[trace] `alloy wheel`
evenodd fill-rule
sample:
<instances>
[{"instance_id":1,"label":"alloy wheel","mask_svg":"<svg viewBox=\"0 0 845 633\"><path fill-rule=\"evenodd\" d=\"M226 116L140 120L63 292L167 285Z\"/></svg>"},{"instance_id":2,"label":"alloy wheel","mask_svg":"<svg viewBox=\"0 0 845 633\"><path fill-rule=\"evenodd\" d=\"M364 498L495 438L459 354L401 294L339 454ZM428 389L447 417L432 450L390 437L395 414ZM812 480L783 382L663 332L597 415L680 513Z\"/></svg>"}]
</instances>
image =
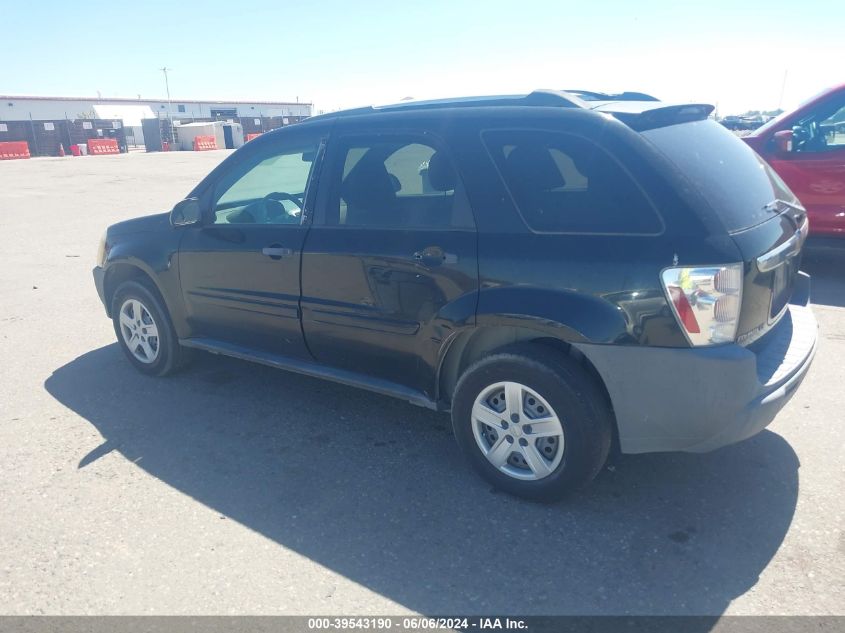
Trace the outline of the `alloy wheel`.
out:
<instances>
[{"instance_id":1,"label":"alloy wheel","mask_svg":"<svg viewBox=\"0 0 845 633\"><path fill-rule=\"evenodd\" d=\"M120 308L119 317L120 329L125 343L128 349L137 360L145 364L151 364L158 358L160 347L159 336L157 326L149 310L138 299L127 299Z\"/></svg>"}]
</instances>

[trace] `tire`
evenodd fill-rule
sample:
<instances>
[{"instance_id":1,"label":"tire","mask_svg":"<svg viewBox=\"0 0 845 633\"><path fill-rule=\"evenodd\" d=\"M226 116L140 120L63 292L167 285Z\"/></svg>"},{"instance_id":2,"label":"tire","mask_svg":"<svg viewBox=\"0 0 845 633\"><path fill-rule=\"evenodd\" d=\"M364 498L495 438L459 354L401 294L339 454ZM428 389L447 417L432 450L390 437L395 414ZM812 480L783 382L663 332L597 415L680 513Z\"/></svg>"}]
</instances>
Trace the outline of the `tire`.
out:
<instances>
[{"instance_id":1,"label":"tire","mask_svg":"<svg viewBox=\"0 0 845 633\"><path fill-rule=\"evenodd\" d=\"M496 488L518 496L540 501L555 501L589 483L602 468L608 456L613 434L613 414L601 389L579 364L559 351L538 344L522 343L506 347L476 362L464 372L457 383L452 403L452 420L455 437L462 451L474 469ZM490 425L479 422L482 415Z\"/></svg>"},{"instance_id":2,"label":"tire","mask_svg":"<svg viewBox=\"0 0 845 633\"><path fill-rule=\"evenodd\" d=\"M145 374L156 376L166 376L176 371L185 363L186 355L179 343L169 315L158 292L142 281L126 281L119 286L113 296L111 311L114 329L119 345L129 360L137 370ZM130 339L128 335L136 333L136 337ZM157 336L151 336L154 331Z\"/></svg>"}]
</instances>

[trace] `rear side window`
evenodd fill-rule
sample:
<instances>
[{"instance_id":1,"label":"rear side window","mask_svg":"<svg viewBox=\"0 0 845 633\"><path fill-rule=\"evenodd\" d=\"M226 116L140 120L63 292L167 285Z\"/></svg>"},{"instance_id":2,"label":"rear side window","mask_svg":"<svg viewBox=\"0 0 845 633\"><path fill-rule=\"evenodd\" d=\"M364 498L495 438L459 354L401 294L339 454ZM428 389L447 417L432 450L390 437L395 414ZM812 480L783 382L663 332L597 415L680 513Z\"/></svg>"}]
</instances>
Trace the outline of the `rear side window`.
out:
<instances>
[{"instance_id":1,"label":"rear side window","mask_svg":"<svg viewBox=\"0 0 845 633\"><path fill-rule=\"evenodd\" d=\"M646 131L641 134L652 143L671 161L676 165L710 205L729 231L738 231L758 224L780 213L775 205L767 206L776 199L795 201L794 195L763 159L741 140L716 121L706 120L662 127Z\"/></svg>"},{"instance_id":2,"label":"rear side window","mask_svg":"<svg viewBox=\"0 0 845 633\"><path fill-rule=\"evenodd\" d=\"M587 139L569 134L544 131L493 131L484 133L483 139L510 192L517 207L527 225L536 232L611 234L657 234L663 230L662 221L645 195L619 163L604 150Z\"/></svg>"},{"instance_id":3,"label":"rear side window","mask_svg":"<svg viewBox=\"0 0 845 633\"><path fill-rule=\"evenodd\" d=\"M404 135L380 135L371 137L353 137L337 142L340 161L331 177L332 196L327 209L326 223L332 225L368 228L409 229L472 228L473 224L471 209L452 160L444 150L423 139Z\"/></svg>"}]
</instances>

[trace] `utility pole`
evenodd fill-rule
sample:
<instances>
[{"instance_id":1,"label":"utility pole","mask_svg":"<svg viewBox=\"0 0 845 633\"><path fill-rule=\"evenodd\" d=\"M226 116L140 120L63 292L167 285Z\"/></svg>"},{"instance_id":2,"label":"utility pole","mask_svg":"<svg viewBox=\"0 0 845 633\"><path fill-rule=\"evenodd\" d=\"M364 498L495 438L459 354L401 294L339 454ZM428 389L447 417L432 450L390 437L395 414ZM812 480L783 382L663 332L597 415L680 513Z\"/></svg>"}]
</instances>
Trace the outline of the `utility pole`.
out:
<instances>
[{"instance_id":1,"label":"utility pole","mask_svg":"<svg viewBox=\"0 0 845 633\"><path fill-rule=\"evenodd\" d=\"M785 89L786 83L787 81L788 69L785 69L783 79L781 91L778 106L779 111L782 107L782 105Z\"/></svg>"},{"instance_id":2,"label":"utility pole","mask_svg":"<svg viewBox=\"0 0 845 633\"><path fill-rule=\"evenodd\" d=\"M172 103L169 89L168 72L174 70L171 68L163 67L159 69L163 72L165 80L167 98L168 102L168 114L169 124L170 144L172 145L175 141L172 113Z\"/></svg>"}]
</instances>

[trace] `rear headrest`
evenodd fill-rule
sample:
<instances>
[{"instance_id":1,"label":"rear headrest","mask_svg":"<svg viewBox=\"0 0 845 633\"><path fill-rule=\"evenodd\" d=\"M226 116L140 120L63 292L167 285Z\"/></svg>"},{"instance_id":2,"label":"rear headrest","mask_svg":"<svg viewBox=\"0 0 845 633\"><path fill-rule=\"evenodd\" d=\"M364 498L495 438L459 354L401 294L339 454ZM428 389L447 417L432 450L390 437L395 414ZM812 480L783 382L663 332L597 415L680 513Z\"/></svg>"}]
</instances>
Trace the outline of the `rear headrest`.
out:
<instances>
[{"instance_id":1,"label":"rear headrest","mask_svg":"<svg viewBox=\"0 0 845 633\"><path fill-rule=\"evenodd\" d=\"M520 187L545 191L565 186L565 181L558 167L547 148L540 145L522 145L514 148L507 157L505 161L505 166L511 177Z\"/></svg>"},{"instance_id":2,"label":"rear headrest","mask_svg":"<svg viewBox=\"0 0 845 633\"><path fill-rule=\"evenodd\" d=\"M342 184L341 195L347 204L358 207L371 208L383 208L395 202L395 185L383 162L379 160L367 160L366 155L352 170L347 176Z\"/></svg>"},{"instance_id":3,"label":"rear headrest","mask_svg":"<svg viewBox=\"0 0 845 633\"><path fill-rule=\"evenodd\" d=\"M457 175L454 168L446 155L436 151L429 159L428 172L429 181L433 189L444 192L456 189Z\"/></svg>"}]
</instances>

